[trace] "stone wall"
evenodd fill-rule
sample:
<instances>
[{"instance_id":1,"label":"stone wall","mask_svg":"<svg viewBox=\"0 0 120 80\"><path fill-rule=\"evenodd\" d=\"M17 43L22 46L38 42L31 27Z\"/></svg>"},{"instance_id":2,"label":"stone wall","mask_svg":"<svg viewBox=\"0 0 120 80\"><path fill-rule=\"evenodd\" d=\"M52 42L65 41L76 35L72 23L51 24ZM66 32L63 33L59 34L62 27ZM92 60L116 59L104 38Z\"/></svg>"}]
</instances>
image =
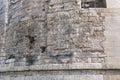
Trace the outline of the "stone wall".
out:
<instances>
[{"instance_id":1,"label":"stone wall","mask_svg":"<svg viewBox=\"0 0 120 80\"><path fill-rule=\"evenodd\" d=\"M104 14L104 9L80 9L78 4L77 2L73 0L69 1L56 1L58 2L50 1L26 1L19 0L16 2L10 2L9 4L8 19L8 24L6 34L6 55L8 58L12 56L16 60L15 64L16 64L22 61L24 62L23 59L29 60L30 57L34 63L30 62L30 64L51 64L51 63L55 64L59 64L64 63L62 64L71 63L104 63L104 57L98 58L98 57L105 54L104 49L102 43L105 39L104 34L105 27L104 24L105 18L106 17L101 14ZM24 65L27 65L27 61L26 64Z\"/></svg>"},{"instance_id":2,"label":"stone wall","mask_svg":"<svg viewBox=\"0 0 120 80\"><path fill-rule=\"evenodd\" d=\"M119 56L119 9L115 8L115 6L109 6L110 2L107 0L107 8L81 8L81 0L8 0L10 1L4 0L0 0L0 17L1 15L0 22L0 57L0 75L1 73L0 79L3 80L61 80L73 80L71 79L80 80L119 80L120 76L119 69L120 69L120 65L118 64Z\"/></svg>"}]
</instances>

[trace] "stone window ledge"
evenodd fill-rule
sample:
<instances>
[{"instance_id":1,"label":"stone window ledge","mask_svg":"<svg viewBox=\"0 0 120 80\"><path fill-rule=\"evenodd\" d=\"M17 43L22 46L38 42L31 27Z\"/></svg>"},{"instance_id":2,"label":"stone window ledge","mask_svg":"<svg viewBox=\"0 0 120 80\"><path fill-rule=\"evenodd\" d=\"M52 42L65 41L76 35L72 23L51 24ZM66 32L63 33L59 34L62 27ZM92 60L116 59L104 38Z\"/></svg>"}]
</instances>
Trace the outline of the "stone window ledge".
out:
<instances>
[{"instance_id":1,"label":"stone window ledge","mask_svg":"<svg viewBox=\"0 0 120 80\"><path fill-rule=\"evenodd\" d=\"M120 64L114 65L115 64L109 63L107 64L103 63L105 64L99 63L74 63L72 64L46 64L38 65L28 66L24 66L10 67L0 67L0 72L11 72L26 71L38 71L36 70L41 71L47 71L47 70L52 71L56 71L59 70L57 71L64 70L97 70L101 69L105 70L103 69L107 70L116 69L120 69L119 65L120 65Z\"/></svg>"}]
</instances>

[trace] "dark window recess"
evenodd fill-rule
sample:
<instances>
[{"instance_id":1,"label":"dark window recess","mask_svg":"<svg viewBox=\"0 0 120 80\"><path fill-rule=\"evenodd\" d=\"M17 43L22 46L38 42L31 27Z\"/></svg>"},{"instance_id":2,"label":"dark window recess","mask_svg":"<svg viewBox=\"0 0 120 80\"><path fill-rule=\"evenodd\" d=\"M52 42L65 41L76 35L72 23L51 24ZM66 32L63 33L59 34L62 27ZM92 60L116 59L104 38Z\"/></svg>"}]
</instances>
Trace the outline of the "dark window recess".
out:
<instances>
[{"instance_id":1,"label":"dark window recess","mask_svg":"<svg viewBox=\"0 0 120 80\"><path fill-rule=\"evenodd\" d=\"M61 57L68 58L72 58L74 56L73 53L68 53L70 54L63 54L51 55L49 56L52 57L57 58Z\"/></svg>"},{"instance_id":2,"label":"dark window recess","mask_svg":"<svg viewBox=\"0 0 120 80\"><path fill-rule=\"evenodd\" d=\"M106 8L106 0L82 0L81 5L82 8Z\"/></svg>"},{"instance_id":3,"label":"dark window recess","mask_svg":"<svg viewBox=\"0 0 120 80\"><path fill-rule=\"evenodd\" d=\"M8 56L7 59L10 59L15 58L15 55L12 54Z\"/></svg>"},{"instance_id":4,"label":"dark window recess","mask_svg":"<svg viewBox=\"0 0 120 80\"><path fill-rule=\"evenodd\" d=\"M36 57L33 55L27 55L26 58L27 65L33 65L36 60Z\"/></svg>"},{"instance_id":5,"label":"dark window recess","mask_svg":"<svg viewBox=\"0 0 120 80\"><path fill-rule=\"evenodd\" d=\"M73 53L69 53L71 54L66 54L63 56L71 58L74 56Z\"/></svg>"},{"instance_id":6,"label":"dark window recess","mask_svg":"<svg viewBox=\"0 0 120 80\"><path fill-rule=\"evenodd\" d=\"M46 47L40 47L41 49L41 53L44 53L46 51Z\"/></svg>"},{"instance_id":7,"label":"dark window recess","mask_svg":"<svg viewBox=\"0 0 120 80\"><path fill-rule=\"evenodd\" d=\"M35 44L35 37L34 36L26 35L26 36L29 40L29 44L28 45L29 49L32 49L34 44Z\"/></svg>"}]
</instances>

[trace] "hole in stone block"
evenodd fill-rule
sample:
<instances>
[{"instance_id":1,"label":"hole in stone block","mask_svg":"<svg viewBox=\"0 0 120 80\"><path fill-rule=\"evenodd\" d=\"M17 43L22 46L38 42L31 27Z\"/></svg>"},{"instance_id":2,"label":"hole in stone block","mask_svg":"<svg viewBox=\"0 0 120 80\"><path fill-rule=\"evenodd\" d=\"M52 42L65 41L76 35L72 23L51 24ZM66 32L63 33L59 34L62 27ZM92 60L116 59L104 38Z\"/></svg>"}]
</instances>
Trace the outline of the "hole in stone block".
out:
<instances>
[{"instance_id":1,"label":"hole in stone block","mask_svg":"<svg viewBox=\"0 0 120 80\"><path fill-rule=\"evenodd\" d=\"M16 55L12 54L10 55L9 55L7 59L11 59L16 57L14 56Z\"/></svg>"},{"instance_id":2,"label":"hole in stone block","mask_svg":"<svg viewBox=\"0 0 120 80\"><path fill-rule=\"evenodd\" d=\"M49 56L52 57L57 58L61 57L68 58L72 58L74 56L73 53L68 53L70 54L63 54L51 55Z\"/></svg>"},{"instance_id":3,"label":"hole in stone block","mask_svg":"<svg viewBox=\"0 0 120 80\"><path fill-rule=\"evenodd\" d=\"M45 11L45 9L42 9L42 11Z\"/></svg>"},{"instance_id":4,"label":"hole in stone block","mask_svg":"<svg viewBox=\"0 0 120 80\"><path fill-rule=\"evenodd\" d=\"M18 2L22 1L20 0L10 0L10 2L12 5L17 3Z\"/></svg>"},{"instance_id":5,"label":"hole in stone block","mask_svg":"<svg viewBox=\"0 0 120 80\"><path fill-rule=\"evenodd\" d=\"M44 53L46 51L46 47L40 47L41 49L41 53Z\"/></svg>"},{"instance_id":6,"label":"hole in stone block","mask_svg":"<svg viewBox=\"0 0 120 80\"><path fill-rule=\"evenodd\" d=\"M26 59L27 65L33 65L36 60L36 57L33 55L26 55Z\"/></svg>"}]
</instances>

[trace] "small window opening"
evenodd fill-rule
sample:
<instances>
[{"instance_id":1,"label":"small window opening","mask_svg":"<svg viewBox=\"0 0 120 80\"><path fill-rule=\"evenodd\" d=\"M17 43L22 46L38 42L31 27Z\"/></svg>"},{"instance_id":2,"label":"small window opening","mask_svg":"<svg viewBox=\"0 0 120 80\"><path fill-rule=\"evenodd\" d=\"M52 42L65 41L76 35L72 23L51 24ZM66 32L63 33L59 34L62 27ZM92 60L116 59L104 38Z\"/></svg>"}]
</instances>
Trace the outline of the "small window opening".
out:
<instances>
[{"instance_id":1,"label":"small window opening","mask_svg":"<svg viewBox=\"0 0 120 80\"><path fill-rule=\"evenodd\" d=\"M81 3L81 7L84 8L106 8L106 0L82 0Z\"/></svg>"}]
</instances>

